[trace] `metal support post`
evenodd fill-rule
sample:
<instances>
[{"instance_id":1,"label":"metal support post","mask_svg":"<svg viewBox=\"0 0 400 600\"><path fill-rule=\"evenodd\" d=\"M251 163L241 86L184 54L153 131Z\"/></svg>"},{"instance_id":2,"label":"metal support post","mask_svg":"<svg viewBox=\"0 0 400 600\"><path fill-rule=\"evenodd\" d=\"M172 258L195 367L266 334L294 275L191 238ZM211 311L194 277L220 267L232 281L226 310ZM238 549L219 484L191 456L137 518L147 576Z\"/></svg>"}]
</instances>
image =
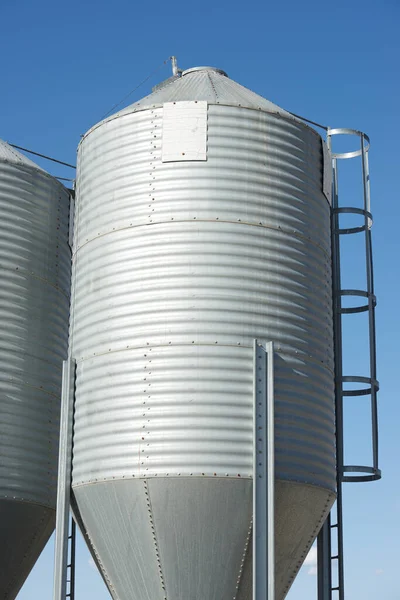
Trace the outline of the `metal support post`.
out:
<instances>
[{"instance_id":1,"label":"metal support post","mask_svg":"<svg viewBox=\"0 0 400 600\"><path fill-rule=\"evenodd\" d=\"M254 340L254 399L253 464L253 600L275 600L275 550L274 527L274 490L275 486L274 461L274 350L272 342L262 344L257 340Z\"/></svg>"},{"instance_id":2,"label":"metal support post","mask_svg":"<svg viewBox=\"0 0 400 600\"><path fill-rule=\"evenodd\" d=\"M56 520L55 551L54 576L53 600L65 600L67 593L68 542L69 536L69 511L70 505L71 483L72 439L75 378L75 363L71 358L63 362L61 408L58 474ZM71 545L71 559L74 558Z\"/></svg>"}]
</instances>

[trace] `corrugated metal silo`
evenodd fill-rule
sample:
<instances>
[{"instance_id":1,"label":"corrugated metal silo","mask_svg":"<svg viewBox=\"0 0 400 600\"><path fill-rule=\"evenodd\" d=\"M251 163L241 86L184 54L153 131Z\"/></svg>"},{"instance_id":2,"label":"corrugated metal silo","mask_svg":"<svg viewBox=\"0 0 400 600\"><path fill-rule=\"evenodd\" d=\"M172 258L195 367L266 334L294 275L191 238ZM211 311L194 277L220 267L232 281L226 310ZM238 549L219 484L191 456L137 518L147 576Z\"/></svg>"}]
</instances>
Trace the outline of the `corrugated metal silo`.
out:
<instances>
[{"instance_id":1,"label":"corrugated metal silo","mask_svg":"<svg viewBox=\"0 0 400 600\"><path fill-rule=\"evenodd\" d=\"M0 542L0 597L9 600L14 599L47 541L54 528L56 496L58 441L62 361L67 355L71 252L68 244L69 210L70 199L67 191L59 182L4 142L0 141Z\"/></svg>"},{"instance_id":2,"label":"corrugated metal silo","mask_svg":"<svg viewBox=\"0 0 400 600\"><path fill-rule=\"evenodd\" d=\"M222 71L207 67L188 70L146 98L91 128L79 146L71 324L71 355L77 362L73 475L73 490L80 516L114 598L146 600L247 600L251 595L252 474L253 464L253 338L274 341L276 350L276 598L284 598L335 498L334 400L330 225L330 205L324 193L330 174L320 135L290 114L229 79Z\"/></svg>"}]
</instances>

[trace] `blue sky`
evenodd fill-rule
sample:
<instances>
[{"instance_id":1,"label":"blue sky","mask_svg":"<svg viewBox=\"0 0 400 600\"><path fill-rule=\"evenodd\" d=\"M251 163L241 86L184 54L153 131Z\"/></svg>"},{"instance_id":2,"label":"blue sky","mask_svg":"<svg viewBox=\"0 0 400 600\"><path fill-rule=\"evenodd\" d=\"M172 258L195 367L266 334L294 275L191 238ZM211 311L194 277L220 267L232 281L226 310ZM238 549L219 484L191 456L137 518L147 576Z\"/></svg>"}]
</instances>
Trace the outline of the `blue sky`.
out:
<instances>
[{"instance_id":1,"label":"blue sky","mask_svg":"<svg viewBox=\"0 0 400 600\"><path fill-rule=\"evenodd\" d=\"M400 294L398 261L400 254L400 207L396 184L399 156L396 119L399 108L399 42L400 6L398 0L337 0L334 4L313 0L274 3L262 2L176 2L79 1L21 0L2 0L0 7L0 46L2 58L0 93L0 138L74 163L80 135L173 53L183 68L205 64L223 68L234 79L289 110L330 126L360 129L370 134L372 144L370 156L376 289L377 293L378 375L381 382L380 403L380 463L384 477L380 483L346 485L345 490L346 598L400 600L398 582L400 494L398 458L400 447L398 428L400 417L397 372L399 326L398 305ZM48 544L17 600L51 600L53 548ZM104 600L109 597L81 541L78 545L77 600ZM362 404L359 413L350 410L346 433L349 459L368 461ZM346 338L347 371L359 374L363 364L364 341L357 323ZM312 600L315 596L316 580L312 563L303 568L289 595L289 600ZM165 66L130 98L129 103L148 93L153 85L170 75L170 65ZM70 169L41 162L55 176L72 177ZM350 282L357 278L355 258L344 265L344 275ZM348 187L349 198L356 189Z\"/></svg>"}]
</instances>

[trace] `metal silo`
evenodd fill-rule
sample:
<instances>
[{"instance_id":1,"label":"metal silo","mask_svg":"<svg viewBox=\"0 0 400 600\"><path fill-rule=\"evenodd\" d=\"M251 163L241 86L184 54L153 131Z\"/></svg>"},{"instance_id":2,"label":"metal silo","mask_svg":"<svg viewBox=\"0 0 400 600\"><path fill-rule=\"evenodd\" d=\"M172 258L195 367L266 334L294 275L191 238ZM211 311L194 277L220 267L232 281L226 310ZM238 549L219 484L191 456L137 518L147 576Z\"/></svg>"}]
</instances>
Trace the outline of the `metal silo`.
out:
<instances>
[{"instance_id":1,"label":"metal silo","mask_svg":"<svg viewBox=\"0 0 400 600\"><path fill-rule=\"evenodd\" d=\"M59 418L62 362L67 353L71 251L68 242L70 196L67 191L59 182L4 142L0 141L0 390L0 512L1 518L0 597L7 600L14 599L55 527L55 515Z\"/></svg>"},{"instance_id":2,"label":"metal silo","mask_svg":"<svg viewBox=\"0 0 400 600\"><path fill-rule=\"evenodd\" d=\"M73 479L75 510L113 597L122 600L248 600L251 596L251 567L253 444L253 339L275 342L275 472L276 598L283 599L328 513L335 497L334 392L329 184L332 170L321 137L296 117L229 79L223 71L205 66L186 71L144 99L93 127L82 139L78 154L77 207L75 218L70 354L77 364L76 379Z\"/></svg>"}]
</instances>

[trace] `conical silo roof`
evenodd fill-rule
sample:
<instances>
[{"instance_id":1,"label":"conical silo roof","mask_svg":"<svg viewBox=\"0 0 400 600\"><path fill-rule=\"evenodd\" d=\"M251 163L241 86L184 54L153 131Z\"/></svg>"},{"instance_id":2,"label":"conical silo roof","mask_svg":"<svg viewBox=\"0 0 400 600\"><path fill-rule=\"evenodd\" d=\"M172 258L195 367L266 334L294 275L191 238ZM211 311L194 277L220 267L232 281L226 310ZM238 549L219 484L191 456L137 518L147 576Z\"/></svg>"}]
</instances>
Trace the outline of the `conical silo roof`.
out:
<instances>
[{"instance_id":1,"label":"conical silo roof","mask_svg":"<svg viewBox=\"0 0 400 600\"><path fill-rule=\"evenodd\" d=\"M151 106L157 106L166 102L183 101L190 101L194 99L198 101L206 101L210 104L217 104L247 108L257 109L276 114L295 120L296 118L287 111L270 101L229 78L223 70L207 66L200 66L183 71L182 76L170 80L154 89L152 93L118 113L120 115L139 109Z\"/></svg>"},{"instance_id":2,"label":"conical silo roof","mask_svg":"<svg viewBox=\"0 0 400 600\"><path fill-rule=\"evenodd\" d=\"M27 166L45 172L44 170L31 160L17 150L8 143L0 139L0 161L19 166Z\"/></svg>"},{"instance_id":3,"label":"conical silo roof","mask_svg":"<svg viewBox=\"0 0 400 600\"><path fill-rule=\"evenodd\" d=\"M276 115L304 124L300 119L267 99L229 78L225 71L211 66L200 66L184 70L181 76L174 76L154 87L152 93L101 121L92 127L83 138L103 123L125 115L150 108L160 107L169 102L196 101L205 101L210 105L234 106L258 110Z\"/></svg>"}]
</instances>

